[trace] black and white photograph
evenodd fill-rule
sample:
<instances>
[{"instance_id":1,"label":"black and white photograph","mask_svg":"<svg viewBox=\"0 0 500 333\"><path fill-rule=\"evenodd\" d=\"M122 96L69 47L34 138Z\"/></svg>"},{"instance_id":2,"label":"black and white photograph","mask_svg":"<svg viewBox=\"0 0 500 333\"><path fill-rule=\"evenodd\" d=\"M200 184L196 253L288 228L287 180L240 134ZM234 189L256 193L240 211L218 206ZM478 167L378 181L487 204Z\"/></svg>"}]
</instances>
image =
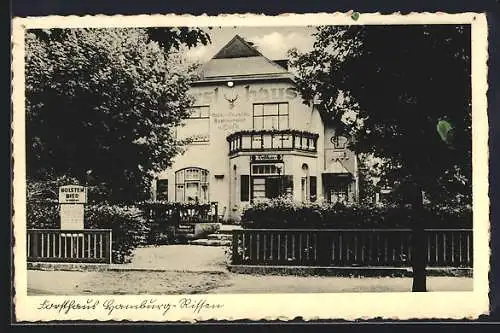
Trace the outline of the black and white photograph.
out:
<instances>
[{"instance_id":1,"label":"black and white photograph","mask_svg":"<svg viewBox=\"0 0 500 333\"><path fill-rule=\"evenodd\" d=\"M180 16L151 19L125 17L102 24L87 24L78 17L57 21L26 19L18 26L14 76L14 221L17 304L26 303L26 319L38 316L72 319L162 318L168 321L175 311L187 318L263 318L268 305L268 316L290 318L312 310L310 304L344 300L345 309L321 310L321 318L338 318L365 301L371 312L352 313L353 318L377 315L377 310L388 306L380 315L396 317L399 310L418 318L418 312L447 304L456 304L443 310L445 318L475 316L488 311L488 229L486 83L486 48L481 29L486 27L480 14L403 17L351 12L337 15L283 17L187 18ZM249 303L237 310L234 295Z\"/></svg>"}]
</instances>

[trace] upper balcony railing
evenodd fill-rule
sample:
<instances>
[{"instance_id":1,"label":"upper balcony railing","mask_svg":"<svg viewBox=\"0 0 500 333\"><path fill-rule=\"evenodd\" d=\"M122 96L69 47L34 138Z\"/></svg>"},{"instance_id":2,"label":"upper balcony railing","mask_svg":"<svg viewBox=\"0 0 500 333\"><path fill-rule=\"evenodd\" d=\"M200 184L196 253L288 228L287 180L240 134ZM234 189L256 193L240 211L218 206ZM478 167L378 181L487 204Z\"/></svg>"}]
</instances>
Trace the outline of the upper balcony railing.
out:
<instances>
[{"instance_id":1,"label":"upper balcony railing","mask_svg":"<svg viewBox=\"0 0 500 333\"><path fill-rule=\"evenodd\" d=\"M236 132L228 136L227 140L229 143L229 154L234 154L239 152L256 151L290 150L294 150L315 153L317 152L317 141L319 134L294 130L253 130L251 131L244 131Z\"/></svg>"}]
</instances>

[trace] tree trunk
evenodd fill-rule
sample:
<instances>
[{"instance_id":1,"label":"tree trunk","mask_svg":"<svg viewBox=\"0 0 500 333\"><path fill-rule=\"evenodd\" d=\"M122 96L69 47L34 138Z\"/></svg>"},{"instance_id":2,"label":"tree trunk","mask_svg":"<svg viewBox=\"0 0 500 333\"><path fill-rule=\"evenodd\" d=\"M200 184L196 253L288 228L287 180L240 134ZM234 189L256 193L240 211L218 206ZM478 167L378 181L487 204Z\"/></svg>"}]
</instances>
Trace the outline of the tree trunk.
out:
<instances>
[{"instance_id":1,"label":"tree trunk","mask_svg":"<svg viewBox=\"0 0 500 333\"><path fill-rule=\"evenodd\" d=\"M426 253L425 234L421 219L413 220L412 235L412 245L413 252L412 257L413 282L412 289L413 292L427 292L426 281Z\"/></svg>"},{"instance_id":2,"label":"tree trunk","mask_svg":"<svg viewBox=\"0 0 500 333\"><path fill-rule=\"evenodd\" d=\"M422 218L423 204L423 200L421 187L414 181L409 181L404 185L403 198L403 203L408 210L408 217L412 230L412 258L411 262L413 274L413 279L412 292L427 292L426 283L426 243L424 227Z\"/></svg>"}]
</instances>

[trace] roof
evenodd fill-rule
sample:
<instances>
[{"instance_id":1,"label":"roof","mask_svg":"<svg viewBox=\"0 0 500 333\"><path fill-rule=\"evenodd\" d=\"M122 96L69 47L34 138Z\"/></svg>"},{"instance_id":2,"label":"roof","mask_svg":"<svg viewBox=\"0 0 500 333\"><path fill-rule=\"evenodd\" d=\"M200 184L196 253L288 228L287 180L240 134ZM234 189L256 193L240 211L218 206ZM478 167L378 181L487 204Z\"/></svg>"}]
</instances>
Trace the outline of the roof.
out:
<instances>
[{"instance_id":1,"label":"roof","mask_svg":"<svg viewBox=\"0 0 500 333\"><path fill-rule=\"evenodd\" d=\"M252 75L275 74L289 74L287 70L262 56L258 56L254 57L249 57L225 59L213 59L206 64L202 69L203 77L207 78L211 77L232 76L245 76Z\"/></svg>"},{"instance_id":2,"label":"roof","mask_svg":"<svg viewBox=\"0 0 500 333\"><path fill-rule=\"evenodd\" d=\"M212 59L221 59L236 58L247 57L262 56L262 54L252 45L246 41L237 34L233 39L226 44Z\"/></svg>"},{"instance_id":3,"label":"roof","mask_svg":"<svg viewBox=\"0 0 500 333\"><path fill-rule=\"evenodd\" d=\"M233 39L226 44L216 55L201 68L201 76L203 80L209 80L219 78L255 77L286 78L292 78L292 75L283 67L262 55L254 46L244 40L244 39L237 35Z\"/></svg>"}]
</instances>

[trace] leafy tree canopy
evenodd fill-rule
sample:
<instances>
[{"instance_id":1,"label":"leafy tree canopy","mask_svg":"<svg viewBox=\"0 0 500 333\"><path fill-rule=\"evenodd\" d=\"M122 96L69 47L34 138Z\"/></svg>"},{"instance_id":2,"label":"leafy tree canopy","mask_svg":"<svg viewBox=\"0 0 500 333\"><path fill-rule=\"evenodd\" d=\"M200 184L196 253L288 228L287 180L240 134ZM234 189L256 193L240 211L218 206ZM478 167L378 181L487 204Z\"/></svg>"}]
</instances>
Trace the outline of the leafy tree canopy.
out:
<instances>
[{"instance_id":1,"label":"leafy tree canopy","mask_svg":"<svg viewBox=\"0 0 500 333\"><path fill-rule=\"evenodd\" d=\"M81 184L105 186L108 200L125 202L146 198L153 174L168 167L172 158L182 149L182 143L175 138L173 130L187 115L193 99L188 94L189 82L193 77L193 69L183 61L176 49L181 45L193 46L200 42L206 44L211 40L202 30L184 28L168 29L69 29L31 30L26 34L26 84L27 174L29 179L48 180L64 176L77 178Z\"/></svg>"},{"instance_id":2,"label":"leafy tree canopy","mask_svg":"<svg viewBox=\"0 0 500 333\"><path fill-rule=\"evenodd\" d=\"M301 91L307 101L317 101L326 121L341 131L345 131L354 137L350 147L359 153L371 154L384 160L382 180L392 186L396 180L410 179L421 187L432 201L436 203L458 198L463 203L471 203L471 101L470 62L470 27L449 25L416 25L412 26L326 26L317 28L313 49L309 53L301 54L295 50L290 51Z\"/></svg>"}]
</instances>

